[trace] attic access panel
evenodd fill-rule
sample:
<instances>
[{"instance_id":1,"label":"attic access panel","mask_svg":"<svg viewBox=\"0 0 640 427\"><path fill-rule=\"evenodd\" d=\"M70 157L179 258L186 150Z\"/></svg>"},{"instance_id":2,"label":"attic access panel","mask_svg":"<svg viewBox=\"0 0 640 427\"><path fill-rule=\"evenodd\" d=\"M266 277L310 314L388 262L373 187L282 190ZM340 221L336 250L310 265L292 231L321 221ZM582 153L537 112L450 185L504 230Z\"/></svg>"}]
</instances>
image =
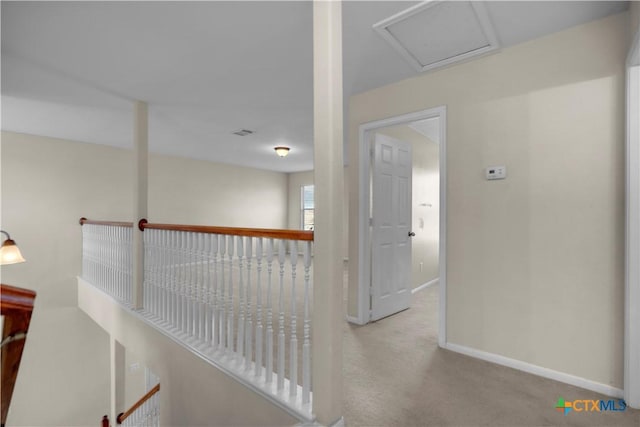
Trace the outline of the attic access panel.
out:
<instances>
[{"instance_id":1,"label":"attic access panel","mask_svg":"<svg viewBox=\"0 0 640 427\"><path fill-rule=\"evenodd\" d=\"M426 1L399 13L374 25L373 28L419 72L441 67L487 53L499 48L499 44L483 3L467 1Z\"/></svg>"}]
</instances>

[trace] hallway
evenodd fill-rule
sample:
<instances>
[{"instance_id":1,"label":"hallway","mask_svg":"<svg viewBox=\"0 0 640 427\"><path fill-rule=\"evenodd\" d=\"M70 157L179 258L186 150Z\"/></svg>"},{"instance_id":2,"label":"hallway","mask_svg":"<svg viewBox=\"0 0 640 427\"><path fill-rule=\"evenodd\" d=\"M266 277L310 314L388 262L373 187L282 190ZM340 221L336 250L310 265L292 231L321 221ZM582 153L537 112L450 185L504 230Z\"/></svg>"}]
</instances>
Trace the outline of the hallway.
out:
<instances>
[{"instance_id":1,"label":"hallway","mask_svg":"<svg viewBox=\"0 0 640 427\"><path fill-rule=\"evenodd\" d=\"M444 350L438 347L437 327L438 311L438 285L414 294L410 309L366 326L356 326L345 322L344 335L344 411L346 426L543 426L640 426L640 411L629 409L623 412L571 412L565 416L554 408L559 396L567 400L598 399L609 400L610 398L593 392Z\"/></svg>"}]
</instances>

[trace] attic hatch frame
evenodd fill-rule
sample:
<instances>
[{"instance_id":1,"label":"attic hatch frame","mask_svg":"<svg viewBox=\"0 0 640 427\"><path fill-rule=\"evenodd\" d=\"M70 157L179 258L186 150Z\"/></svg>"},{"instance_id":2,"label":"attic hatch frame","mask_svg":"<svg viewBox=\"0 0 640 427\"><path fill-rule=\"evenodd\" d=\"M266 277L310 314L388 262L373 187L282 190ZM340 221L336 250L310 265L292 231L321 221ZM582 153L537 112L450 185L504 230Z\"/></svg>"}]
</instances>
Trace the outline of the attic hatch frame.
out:
<instances>
[{"instance_id":1,"label":"attic hatch frame","mask_svg":"<svg viewBox=\"0 0 640 427\"><path fill-rule=\"evenodd\" d=\"M462 2L470 5L474 12L480 29L488 42L488 45L446 58L427 64L422 64L392 33L389 29L392 25L399 23L408 19L431 8L435 8L447 3L445 0L427 0L398 13L373 25L373 29L384 39L418 72L423 72L434 69L443 67L487 54L500 48L500 44L495 31L483 2L474 1Z\"/></svg>"}]
</instances>

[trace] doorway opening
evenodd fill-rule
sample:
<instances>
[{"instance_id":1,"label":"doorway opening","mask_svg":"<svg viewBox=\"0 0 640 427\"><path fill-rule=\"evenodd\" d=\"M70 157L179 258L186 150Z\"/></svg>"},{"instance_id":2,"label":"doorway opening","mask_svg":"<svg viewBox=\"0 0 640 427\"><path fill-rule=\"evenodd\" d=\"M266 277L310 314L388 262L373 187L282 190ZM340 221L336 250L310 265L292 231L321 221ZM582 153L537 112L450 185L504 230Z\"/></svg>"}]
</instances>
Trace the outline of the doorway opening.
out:
<instances>
[{"instance_id":1,"label":"doorway opening","mask_svg":"<svg viewBox=\"0 0 640 427\"><path fill-rule=\"evenodd\" d=\"M442 347L446 342L446 106L426 110L360 125L360 210L359 251L358 316L348 320L361 325L385 316L407 308L407 292L413 293L432 285L439 286L438 342ZM409 205L408 212L393 206L406 198L406 180L402 173L404 153L406 144L410 145L409 156L413 163L408 181L409 187L414 186L406 201ZM385 227L395 235L395 249L384 239ZM403 251L403 240L406 235L411 251ZM383 300L390 296L394 299L390 304ZM406 281L408 276L408 284L398 284L399 279ZM396 158L399 164L391 165Z\"/></svg>"}]
</instances>

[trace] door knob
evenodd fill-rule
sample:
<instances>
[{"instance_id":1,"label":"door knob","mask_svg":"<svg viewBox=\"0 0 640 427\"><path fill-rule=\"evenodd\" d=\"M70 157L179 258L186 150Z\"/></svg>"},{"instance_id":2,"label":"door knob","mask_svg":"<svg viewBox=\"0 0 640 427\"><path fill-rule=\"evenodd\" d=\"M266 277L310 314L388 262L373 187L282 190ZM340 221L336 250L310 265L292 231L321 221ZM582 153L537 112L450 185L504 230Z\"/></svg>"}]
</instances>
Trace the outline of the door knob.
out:
<instances>
[{"instance_id":1,"label":"door knob","mask_svg":"<svg viewBox=\"0 0 640 427\"><path fill-rule=\"evenodd\" d=\"M415 236L415 232L409 231L408 234L409 237L413 237Z\"/></svg>"}]
</instances>

